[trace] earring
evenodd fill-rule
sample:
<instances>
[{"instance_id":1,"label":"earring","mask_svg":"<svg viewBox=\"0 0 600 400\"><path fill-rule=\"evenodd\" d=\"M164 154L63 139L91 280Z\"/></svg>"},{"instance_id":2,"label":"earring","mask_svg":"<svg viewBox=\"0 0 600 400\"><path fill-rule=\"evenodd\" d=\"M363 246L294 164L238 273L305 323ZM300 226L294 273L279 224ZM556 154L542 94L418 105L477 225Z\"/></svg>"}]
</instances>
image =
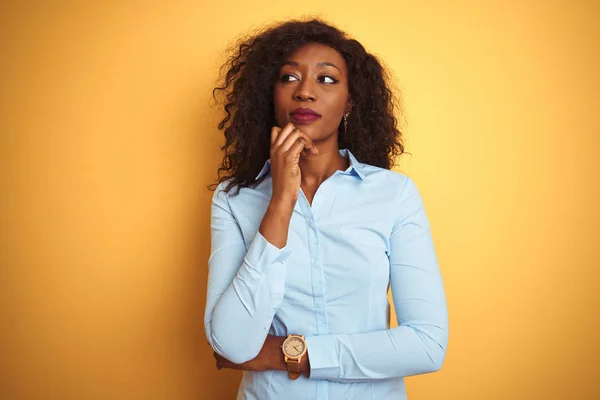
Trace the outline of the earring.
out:
<instances>
[{"instance_id":1,"label":"earring","mask_svg":"<svg viewBox=\"0 0 600 400\"><path fill-rule=\"evenodd\" d=\"M344 132L347 132L348 131L348 127L347 118L348 118L350 114L349 112L343 115L345 116L343 116L344 122Z\"/></svg>"}]
</instances>

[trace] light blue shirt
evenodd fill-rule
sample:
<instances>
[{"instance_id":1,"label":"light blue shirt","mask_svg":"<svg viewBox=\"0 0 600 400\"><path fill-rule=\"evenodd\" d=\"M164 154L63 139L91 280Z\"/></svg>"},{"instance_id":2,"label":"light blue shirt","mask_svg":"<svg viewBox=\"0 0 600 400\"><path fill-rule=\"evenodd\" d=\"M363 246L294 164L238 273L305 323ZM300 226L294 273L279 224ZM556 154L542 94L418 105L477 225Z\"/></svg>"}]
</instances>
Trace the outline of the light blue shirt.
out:
<instances>
[{"instance_id":1,"label":"light blue shirt","mask_svg":"<svg viewBox=\"0 0 600 400\"><path fill-rule=\"evenodd\" d=\"M340 153L349 160L348 170L338 170L320 185L310 206L301 189L291 219L286 247L280 249L269 242L257 231L273 194L269 160L256 179L266 174L267 178L254 188L243 188L238 196L224 193L222 182L214 193L211 211L212 236L205 320L207 338L215 351L234 363L242 363L253 359L262 347L267 334L286 336L291 333L305 335L311 369L309 378L290 379L286 371L244 372L237 399L277 400L308 399L329 400L406 399L404 377L438 371L444 361L448 339L448 317L444 288L422 199L413 181L403 174L358 162L349 150L341 148ZM387 294L390 284L399 326L390 329L389 321L390 311Z\"/></svg>"}]
</instances>

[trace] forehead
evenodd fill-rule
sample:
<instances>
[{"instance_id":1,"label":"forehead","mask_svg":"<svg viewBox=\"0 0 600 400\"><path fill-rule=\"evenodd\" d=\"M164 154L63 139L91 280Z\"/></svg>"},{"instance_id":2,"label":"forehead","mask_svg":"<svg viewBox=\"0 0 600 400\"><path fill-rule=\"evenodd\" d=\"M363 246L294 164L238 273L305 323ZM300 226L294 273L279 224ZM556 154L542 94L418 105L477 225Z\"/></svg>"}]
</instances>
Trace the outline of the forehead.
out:
<instances>
[{"instance_id":1,"label":"forehead","mask_svg":"<svg viewBox=\"0 0 600 400\"><path fill-rule=\"evenodd\" d=\"M322 63L325 62L333 64L343 72L346 73L346 63L342 55L338 51L327 45L319 43L308 43L299 48L294 51L284 59L284 62L295 62L301 65L299 66L305 65L313 67L318 63Z\"/></svg>"}]
</instances>

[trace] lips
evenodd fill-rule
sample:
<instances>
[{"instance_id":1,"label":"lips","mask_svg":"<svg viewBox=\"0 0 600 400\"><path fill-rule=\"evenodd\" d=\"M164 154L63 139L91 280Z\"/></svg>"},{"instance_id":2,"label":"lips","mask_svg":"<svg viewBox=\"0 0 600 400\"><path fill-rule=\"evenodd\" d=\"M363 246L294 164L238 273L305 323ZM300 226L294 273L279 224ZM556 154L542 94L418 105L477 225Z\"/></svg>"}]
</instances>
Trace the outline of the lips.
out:
<instances>
[{"instance_id":1,"label":"lips","mask_svg":"<svg viewBox=\"0 0 600 400\"><path fill-rule=\"evenodd\" d=\"M298 108L294 110L290 113L290 117L293 122L297 124L308 124L313 122L321 118L320 114L308 107L304 107L302 108Z\"/></svg>"}]
</instances>

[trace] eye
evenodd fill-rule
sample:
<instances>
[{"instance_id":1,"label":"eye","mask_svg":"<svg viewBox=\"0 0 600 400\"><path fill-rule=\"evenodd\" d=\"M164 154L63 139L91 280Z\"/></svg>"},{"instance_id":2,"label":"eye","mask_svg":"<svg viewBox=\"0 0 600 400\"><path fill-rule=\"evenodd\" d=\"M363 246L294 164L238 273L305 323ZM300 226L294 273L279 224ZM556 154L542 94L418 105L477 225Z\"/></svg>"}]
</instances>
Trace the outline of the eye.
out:
<instances>
[{"instance_id":1,"label":"eye","mask_svg":"<svg viewBox=\"0 0 600 400\"><path fill-rule=\"evenodd\" d=\"M324 83L330 84L334 84L338 82L338 80L330 76L322 76L318 78Z\"/></svg>"},{"instance_id":2,"label":"eye","mask_svg":"<svg viewBox=\"0 0 600 400\"><path fill-rule=\"evenodd\" d=\"M296 77L290 74L285 74L281 76L280 81L285 83L286 82L290 82L294 80L298 80Z\"/></svg>"}]
</instances>

